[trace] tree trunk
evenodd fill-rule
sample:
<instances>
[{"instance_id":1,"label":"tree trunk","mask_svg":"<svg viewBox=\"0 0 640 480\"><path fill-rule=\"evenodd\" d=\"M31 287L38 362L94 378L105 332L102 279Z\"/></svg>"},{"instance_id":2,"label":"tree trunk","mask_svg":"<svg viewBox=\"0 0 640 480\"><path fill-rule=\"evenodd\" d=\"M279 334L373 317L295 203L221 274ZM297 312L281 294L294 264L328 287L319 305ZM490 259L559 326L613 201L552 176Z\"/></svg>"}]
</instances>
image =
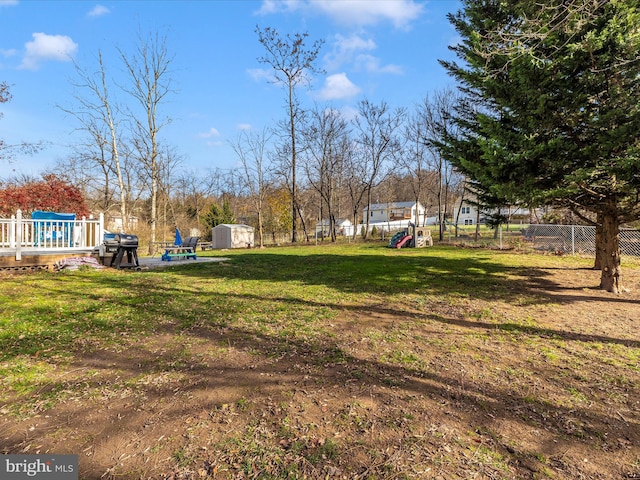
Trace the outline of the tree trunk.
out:
<instances>
[{"instance_id":1,"label":"tree trunk","mask_svg":"<svg viewBox=\"0 0 640 480\"><path fill-rule=\"evenodd\" d=\"M291 143L291 175L292 183L291 187L292 197L292 230L291 243L297 243L297 216L299 208L297 198L297 180L296 176L297 164L297 159L295 131L295 118L293 92L293 85L289 82L289 114Z\"/></svg>"},{"instance_id":2,"label":"tree trunk","mask_svg":"<svg viewBox=\"0 0 640 480\"><path fill-rule=\"evenodd\" d=\"M306 223L303 216L302 212L298 203L297 204L297 213L299 217L303 232L303 236L306 242L310 241L309 240L309 236L307 230Z\"/></svg>"},{"instance_id":3,"label":"tree trunk","mask_svg":"<svg viewBox=\"0 0 640 480\"><path fill-rule=\"evenodd\" d=\"M444 225L445 221L442 206L442 167L441 165L438 177L439 179L439 183L437 195L438 205L438 210L439 232L439 240L441 243L444 239Z\"/></svg>"},{"instance_id":4,"label":"tree trunk","mask_svg":"<svg viewBox=\"0 0 640 480\"><path fill-rule=\"evenodd\" d=\"M455 220L455 237L458 238L459 234L459 216L460 216L464 200L464 195L465 191L464 186L463 187L460 199L460 204L457 210Z\"/></svg>"},{"instance_id":5,"label":"tree trunk","mask_svg":"<svg viewBox=\"0 0 640 480\"><path fill-rule=\"evenodd\" d=\"M357 230L358 224L357 220L358 216L358 211L356 207L352 213L353 217L352 226L353 224L353 231L352 238L354 242L355 240L356 242L358 233Z\"/></svg>"},{"instance_id":6,"label":"tree trunk","mask_svg":"<svg viewBox=\"0 0 640 480\"><path fill-rule=\"evenodd\" d=\"M151 175L152 179L151 188L151 225L149 250L149 254L153 254L153 249L156 241L157 223L157 208L158 186L158 178L156 154L154 149L152 163ZM153 137L152 141L155 142L155 138Z\"/></svg>"},{"instance_id":7,"label":"tree trunk","mask_svg":"<svg viewBox=\"0 0 640 480\"><path fill-rule=\"evenodd\" d=\"M336 242L336 221L335 216L333 213L329 213L330 238L331 242Z\"/></svg>"},{"instance_id":8,"label":"tree trunk","mask_svg":"<svg viewBox=\"0 0 640 480\"><path fill-rule=\"evenodd\" d=\"M597 214L595 229L595 259L593 269L596 270L602 270L604 265L604 260L603 260L605 253L604 248L605 250L603 239L603 220L602 215L599 211Z\"/></svg>"},{"instance_id":9,"label":"tree trunk","mask_svg":"<svg viewBox=\"0 0 640 480\"><path fill-rule=\"evenodd\" d=\"M111 139L111 147L112 161L115 167L119 187L120 199L120 212L122 219L122 227L124 232L128 231L129 226L126 196L125 184L121 167L118 149L116 128L113 119L112 120L110 105L106 102L106 110L107 118Z\"/></svg>"},{"instance_id":10,"label":"tree trunk","mask_svg":"<svg viewBox=\"0 0 640 480\"><path fill-rule=\"evenodd\" d=\"M320 223L321 231L320 229L321 242L324 242L325 233L324 216L323 203L321 199L320 201L320 208L319 213ZM317 231L317 226L316 229L316 241L318 236Z\"/></svg>"},{"instance_id":11,"label":"tree trunk","mask_svg":"<svg viewBox=\"0 0 640 480\"><path fill-rule=\"evenodd\" d=\"M371 204L372 196L371 189L369 189L367 193L367 216L365 224L365 229L363 237L364 240L368 239L371 213Z\"/></svg>"},{"instance_id":12,"label":"tree trunk","mask_svg":"<svg viewBox=\"0 0 640 480\"><path fill-rule=\"evenodd\" d=\"M263 237L264 233L262 208L258 208L258 227L259 243L259 247L262 248L264 247L264 239Z\"/></svg>"},{"instance_id":13,"label":"tree trunk","mask_svg":"<svg viewBox=\"0 0 640 480\"><path fill-rule=\"evenodd\" d=\"M600 288L613 293L621 293L623 289L621 281L621 255L619 241L619 220L615 206L608 206L602 214L602 246L603 250L602 261L602 270Z\"/></svg>"}]
</instances>

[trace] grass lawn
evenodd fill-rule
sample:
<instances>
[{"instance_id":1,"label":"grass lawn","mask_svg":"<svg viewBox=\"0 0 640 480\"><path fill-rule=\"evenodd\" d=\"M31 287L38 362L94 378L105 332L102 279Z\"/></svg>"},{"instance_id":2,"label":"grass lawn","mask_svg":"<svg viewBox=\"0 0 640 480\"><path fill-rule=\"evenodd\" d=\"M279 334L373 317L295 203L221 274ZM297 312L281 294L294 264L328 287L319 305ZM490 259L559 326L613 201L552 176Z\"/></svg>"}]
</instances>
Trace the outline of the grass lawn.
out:
<instances>
[{"instance_id":1,"label":"grass lawn","mask_svg":"<svg viewBox=\"0 0 640 480\"><path fill-rule=\"evenodd\" d=\"M298 479L453 479L462 478L537 479L615 479L640 477L640 267L624 264L624 282L632 291L620 296L596 290L600 278L588 259L440 246L422 249L387 249L382 242L225 251L226 261L213 263L176 262L166 268L137 272L110 269L49 272L4 277L0 283L0 453L78 453L81 479ZM217 256L220 252L198 252L198 256Z\"/></svg>"}]
</instances>

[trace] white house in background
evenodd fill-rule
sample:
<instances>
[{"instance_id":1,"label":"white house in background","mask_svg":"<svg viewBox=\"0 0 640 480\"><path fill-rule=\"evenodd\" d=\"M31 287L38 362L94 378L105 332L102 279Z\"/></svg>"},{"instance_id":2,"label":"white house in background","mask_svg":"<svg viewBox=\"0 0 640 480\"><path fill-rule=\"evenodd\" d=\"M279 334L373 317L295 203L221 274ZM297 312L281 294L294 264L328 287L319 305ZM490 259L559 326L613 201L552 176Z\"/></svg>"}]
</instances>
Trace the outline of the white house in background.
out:
<instances>
[{"instance_id":1,"label":"white house in background","mask_svg":"<svg viewBox=\"0 0 640 480\"><path fill-rule=\"evenodd\" d=\"M347 219L336 219L335 223L336 231L336 235L341 236L349 236L353 235L354 231L354 227L351 221ZM322 234L322 236L326 237L330 236L330 223L329 219L323 219L322 222L317 222L315 230L316 234L319 238Z\"/></svg>"},{"instance_id":2,"label":"white house in background","mask_svg":"<svg viewBox=\"0 0 640 480\"><path fill-rule=\"evenodd\" d=\"M480 208L480 214L478 217L478 206L475 205L463 199L462 204L458 201L454 207L452 223L456 223L456 217L459 226L468 225L475 225L479 221L480 225L486 223L486 218L498 212L498 209L488 209ZM504 207L499 209L500 214L504 215L509 219L509 223L529 223L532 213L529 208L517 206ZM460 207L460 215L457 214Z\"/></svg>"},{"instance_id":3,"label":"white house in background","mask_svg":"<svg viewBox=\"0 0 640 480\"><path fill-rule=\"evenodd\" d=\"M369 209L367 206L363 210L363 225L366 224L368 218L370 230L375 226L377 230L391 231L407 227L409 223L416 223L416 217L420 225L425 224L425 217L426 211L422 204L410 201L408 202L395 202L372 204Z\"/></svg>"},{"instance_id":4,"label":"white house in background","mask_svg":"<svg viewBox=\"0 0 640 480\"><path fill-rule=\"evenodd\" d=\"M461 206L458 201L454 206L452 223L456 223L460 226L465 225L474 225L478 222L478 218L480 218L480 223L484 223L485 217L484 213L480 211L480 217L478 217L478 207L464 200L463 200Z\"/></svg>"},{"instance_id":5,"label":"white house in background","mask_svg":"<svg viewBox=\"0 0 640 480\"><path fill-rule=\"evenodd\" d=\"M105 228L110 231L115 232L121 232L124 230L123 227L124 222L122 216L118 214L105 214ZM138 217L130 215L128 217L128 225L129 229L135 229L138 227L139 221Z\"/></svg>"}]
</instances>

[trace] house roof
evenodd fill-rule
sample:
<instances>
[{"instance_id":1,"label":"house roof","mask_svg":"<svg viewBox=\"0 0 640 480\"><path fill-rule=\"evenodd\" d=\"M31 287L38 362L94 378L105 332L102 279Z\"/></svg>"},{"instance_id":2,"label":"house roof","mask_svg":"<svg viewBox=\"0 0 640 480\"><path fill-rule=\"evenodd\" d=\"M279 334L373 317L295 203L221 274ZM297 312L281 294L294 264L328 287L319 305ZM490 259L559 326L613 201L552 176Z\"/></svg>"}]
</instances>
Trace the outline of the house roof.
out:
<instances>
[{"instance_id":1,"label":"house roof","mask_svg":"<svg viewBox=\"0 0 640 480\"><path fill-rule=\"evenodd\" d=\"M213 227L214 229L220 227L230 229L249 229L253 230L253 227L250 226L245 224L220 224L215 227Z\"/></svg>"},{"instance_id":2,"label":"house roof","mask_svg":"<svg viewBox=\"0 0 640 480\"><path fill-rule=\"evenodd\" d=\"M399 208L411 208L415 206L416 202L412 201L406 201L404 202L393 202L383 203L371 204L371 210L379 210ZM368 207L365 207L364 210L368 210ZM421 204L418 205L422 206Z\"/></svg>"},{"instance_id":3,"label":"house roof","mask_svg":"<svg viewBox=\"0 0 640 480\"><path fill-rule=\"evenodd\" d=\"M348 219L336 219L335 221L337 226L347 226L351 225L351 221ZM316 225L329 225L330 223L329 219L323 219L322 222L317 222Z\"/></svg>"}]
</instances>

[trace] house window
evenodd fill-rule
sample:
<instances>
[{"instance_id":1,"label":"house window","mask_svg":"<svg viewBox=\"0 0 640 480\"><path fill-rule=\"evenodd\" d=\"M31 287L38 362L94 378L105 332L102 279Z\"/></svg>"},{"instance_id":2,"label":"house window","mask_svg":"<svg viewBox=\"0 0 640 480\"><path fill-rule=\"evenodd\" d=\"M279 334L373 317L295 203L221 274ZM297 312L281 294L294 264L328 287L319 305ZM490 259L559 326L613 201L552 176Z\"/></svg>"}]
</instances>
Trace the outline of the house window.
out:
<instances>
[{"instance_id":1,"label":"house window","mask_svg":"<svg viewBox=\"0 0 640 480\"><path fill-rule=\"evenodd\" d=\"M464 222L465 225L473 225L473 219L465 219Z\"/></svg>"},{"instance_id":2,"label":"house window","mask_svg":"<svg viewBox=\"0 0 640 480\"><path fill-rule=\"evenodd\" d=\"M374 216L374 212L372 210L370 216L373 217Z\"/></svg>"},{"instance_id":3,"label":"house window","mask_svg":"<svg viewBox=\"0 0 640 480\"><path fill-rule=\"evenodd\" d=\"M462 207L461 209L461 213L464 214L468 214L472 213L470 211L470 207Z\"/></svg>"}]
</instances>

